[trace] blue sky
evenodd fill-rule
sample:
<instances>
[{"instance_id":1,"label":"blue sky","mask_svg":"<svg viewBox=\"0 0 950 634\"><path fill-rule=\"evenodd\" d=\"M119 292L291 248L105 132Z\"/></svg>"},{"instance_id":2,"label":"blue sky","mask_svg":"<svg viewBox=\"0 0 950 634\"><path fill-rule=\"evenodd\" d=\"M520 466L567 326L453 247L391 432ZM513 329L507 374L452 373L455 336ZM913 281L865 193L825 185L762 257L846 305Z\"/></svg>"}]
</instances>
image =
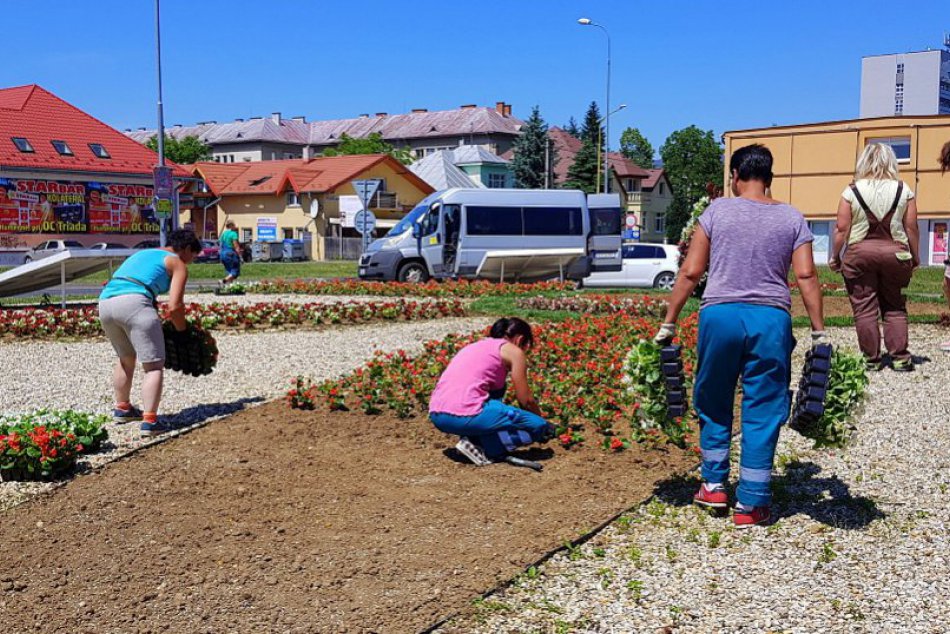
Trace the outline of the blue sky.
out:
<instances>
[{"instance_id":1,"label":"blue sky","mask_svg":"<svg viewBox=\"0 0 950 634\"><path fill-rule=\"evenodd\" d=\"M693 124L714 131L857 117L859 106L861 56L938 47L950 25L950 13L944 0L893 2L866 0L860 3L836 1L725 3L707 1L571 0L403 0L162 0L165 125L265 115L278 110L285 116L306 115L309 119L340 118L378 112L400 113L414 108L445 109L472 102L487 106L503 100L513 104L513 114L525 118L536 103L549 124L563 125L571 115L580 120L589 101L604 99L606 43L601 30L577 25L578 17L589 17L609 28L613 47L612 104L628 105L610 121L613 146L625 126L638 126L657 148L671 131ZM119 129L155 125L155 87L153 3L149 0L3 0L5 24L0 44L0 87L36 82Z\"/></svg>"}]
</instances>

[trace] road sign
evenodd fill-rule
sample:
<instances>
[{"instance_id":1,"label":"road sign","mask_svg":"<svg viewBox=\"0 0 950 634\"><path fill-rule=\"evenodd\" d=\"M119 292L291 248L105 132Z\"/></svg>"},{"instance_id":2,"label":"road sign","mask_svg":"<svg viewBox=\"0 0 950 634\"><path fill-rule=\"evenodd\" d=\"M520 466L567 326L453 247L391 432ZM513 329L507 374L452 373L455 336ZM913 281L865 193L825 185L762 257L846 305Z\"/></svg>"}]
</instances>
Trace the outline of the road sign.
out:
<instances>
[{"instance_id":1,"label":"road sign","mask_svg":"<svg viewBox=\"0 0 950 634\"><path fill-rule=\"evenodd\" d=\"M172 201L171 199L163 198L153 198L154 214L157 219L166 219L171 217L173 208Z\"/></svg>"},{"instance_id":2,"label":"road sign","mask_svg":"<svg viewBox=\"0 0 950 634\"><path fill-rule=\"evenodd\" d=\"M625 224L628 229L634 229L638 224L637 220L636 215L630 214L626 216Z\"/></svg>"},{"instance_id":3,"label":"road sign","mask_svg":"<svg viewBox=\"0 0 950 634\"><path fill-rule=\"evenodd\" d=\"M372 233L376 225L376 217L371 211L365 210L357 213L354 219L354 228L362 235L366 235Z\"/></svg>"},{"instance_id":4,"label":"road sign","mask_svg":"<svg viewBox=\"0 0 950 634\"><path fill-rule=\"evenodd\" d=\"M355 216L362 208L362 204L358 196L352 195L340 195L338 202L341 224L342 227L349 228L353 228L353 223Z\"/></svg>"},{"instance_id":5,"label":"road sign","mask_svg":"<svg viewBox=\"0 0 950 634\"><path fill-rule=\"evenodd\" d=\"M171 199L174 191L172 176L173 172L171 167L165 166L157 166L153 169L154 189L154 194L156 198L160 198Z\"/></svg>"},{"instance_id":6,"label":"road sign","mask_svg":"<svg viewBox=\"0 0 950 634\"><path fill-rule=\"evenodd\" d=\"M352 181L352 184L363 206L363 210L369 210L370 202L382 183L382 179L364 179Z\"/></svg>"}]
</instances>

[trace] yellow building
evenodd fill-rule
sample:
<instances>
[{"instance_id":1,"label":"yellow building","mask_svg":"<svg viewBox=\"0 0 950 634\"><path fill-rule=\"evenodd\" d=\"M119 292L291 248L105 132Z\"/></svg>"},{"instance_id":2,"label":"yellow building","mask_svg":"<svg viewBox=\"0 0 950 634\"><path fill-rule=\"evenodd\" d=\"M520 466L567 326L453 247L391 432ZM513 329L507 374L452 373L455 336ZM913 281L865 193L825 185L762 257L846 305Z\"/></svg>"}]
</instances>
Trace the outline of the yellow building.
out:
<instances>
[{"instance_id":1,"label":"yellow building","mask_svg":"<svg viewBox=\"0 0 950 634\"><path fill-rule=\"evenodd\" d=\"M360 235L353 228L341 225L340 213L341 197L352 202L355 192L351 183L357 179L382 179L382 184L369 206L377 218L377 233L385 232L434 189L389 155L353 155L320 158L238 163L199 163L192 166L194 174L205 181L207 192L195 195L196 205L182 219L182 223L191 223L202 238L217 238L228 219L235 221L241 241L246 244L258 240L301 239L312 242L311 256L319 261L337 253L335 241L327 253L327 242Z\"/></svg>"},{"instance_id":2,"label":"yellow building","mask_svg":"<svg viewBox=\"0 0 950 634\"><path fill-rule=\"evenodd\" d=\"M916 192L921 233L921 261L940 265L947 256L947 238L950 221L950 173L942 176L937 160L941 147L950 140L950 116L905 116L860 119L726 132L723 136L725 148L725 182L728 182L728 159L736 149L755 143L766 145L774 156L772 193L775 198L789 202L804 213L815 235L816 261L826 262L831 227L843 189L852 181L857 158L867 144L876 142L889 144L897 155L902 179Z\"/></svg>"}]
</instances>

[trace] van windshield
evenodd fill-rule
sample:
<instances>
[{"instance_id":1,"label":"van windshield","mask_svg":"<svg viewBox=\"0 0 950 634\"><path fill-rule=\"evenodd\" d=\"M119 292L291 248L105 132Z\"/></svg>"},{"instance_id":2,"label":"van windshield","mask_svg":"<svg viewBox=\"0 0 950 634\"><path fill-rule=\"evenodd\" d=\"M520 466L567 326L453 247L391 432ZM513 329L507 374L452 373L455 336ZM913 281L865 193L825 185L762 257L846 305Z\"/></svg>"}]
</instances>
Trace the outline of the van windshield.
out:
<instances>
[{"instance_id":1,"label":"van windshield","mask_svg":"<svg viewBox=\"0 0 950 634\"><path fill-rule=\"evenodd\" d=\"M394 226L388 231L385 237L389 238L398 236L408 231L429 208L428 204L420 204L405 216Z\"/></svg>"}]
</instances>

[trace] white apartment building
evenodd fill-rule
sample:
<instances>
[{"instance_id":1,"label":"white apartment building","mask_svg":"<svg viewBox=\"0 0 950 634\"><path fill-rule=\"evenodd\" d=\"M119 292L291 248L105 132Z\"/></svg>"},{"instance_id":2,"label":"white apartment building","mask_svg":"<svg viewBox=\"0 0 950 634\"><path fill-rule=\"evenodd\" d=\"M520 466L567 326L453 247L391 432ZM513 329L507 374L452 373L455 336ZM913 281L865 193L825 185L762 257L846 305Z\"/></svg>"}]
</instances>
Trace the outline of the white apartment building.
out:
<instances>
[{"instance_id":1,"label":"white apartment building","mask_svg":"<svg viewBox=\"0 0 950 634\"><path fill-rule=\"evenodd\" d=\"M897 116L906 115L910 116L950 114L950 37L947 37L944 50L932 50L900 54L878 55L862 58L860 117L865 118Z\"/></svg>"}]
</instances>

